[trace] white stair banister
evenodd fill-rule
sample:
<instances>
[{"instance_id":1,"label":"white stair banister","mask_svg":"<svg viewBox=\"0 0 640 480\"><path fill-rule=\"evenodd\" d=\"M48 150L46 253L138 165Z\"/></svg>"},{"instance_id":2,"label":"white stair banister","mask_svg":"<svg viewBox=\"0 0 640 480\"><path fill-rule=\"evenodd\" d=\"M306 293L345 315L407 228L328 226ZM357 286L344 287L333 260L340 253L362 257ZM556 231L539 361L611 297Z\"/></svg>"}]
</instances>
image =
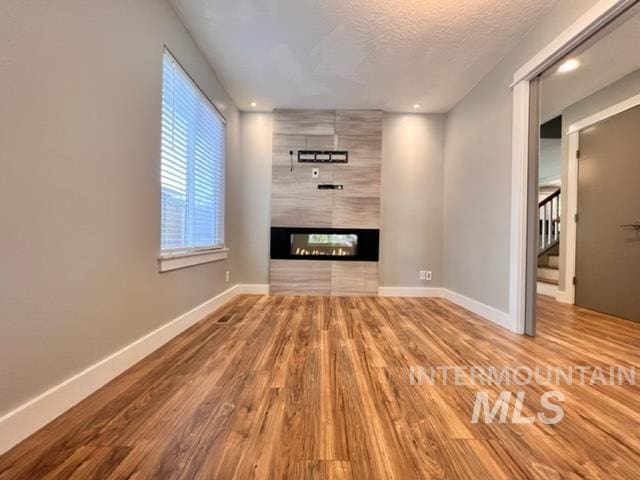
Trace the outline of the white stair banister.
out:
<instances>
[{"instance_id":1,"label":"white stair banister","mask_svg":"<svg viewBox=\"0 0 640 480\"><path fill-rule=\"evenodd\" d=\"M540 230L539 247L539 254L543 253L554 245L558 243L560 238L559 233L561 202L561 189L557 189L539 203L539 226Z\"/></svg>"}]
</instances>

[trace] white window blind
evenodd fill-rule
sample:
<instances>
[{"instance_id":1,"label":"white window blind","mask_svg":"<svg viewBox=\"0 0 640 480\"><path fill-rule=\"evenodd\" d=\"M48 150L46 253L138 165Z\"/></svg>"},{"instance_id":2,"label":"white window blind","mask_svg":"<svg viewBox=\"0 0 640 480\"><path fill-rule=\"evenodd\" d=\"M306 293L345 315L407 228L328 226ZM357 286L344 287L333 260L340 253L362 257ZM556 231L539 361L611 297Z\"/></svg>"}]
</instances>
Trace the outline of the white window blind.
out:
<instances>
[{"instance_id":1,"label":"white window blind","mask_svg":"<svg viewBox=\"0 0 640 480\"><path fill-rule=\"evenodd\" d=\"M225 153L225 123L222 117L171 55L165 50L163 65L161 175L161 249L163 254L198 251L224 246L224 175Z\"/></svg>"}]
</instances>

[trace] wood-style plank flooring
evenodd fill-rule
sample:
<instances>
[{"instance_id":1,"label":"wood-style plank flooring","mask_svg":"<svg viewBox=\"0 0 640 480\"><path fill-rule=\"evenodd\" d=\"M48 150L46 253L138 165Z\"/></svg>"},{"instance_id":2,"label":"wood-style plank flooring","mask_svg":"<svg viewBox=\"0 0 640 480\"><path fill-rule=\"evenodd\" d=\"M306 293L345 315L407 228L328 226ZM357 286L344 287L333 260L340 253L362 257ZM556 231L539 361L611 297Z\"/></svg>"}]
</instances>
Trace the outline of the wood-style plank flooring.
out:
<instances>
[{"instance_id":1,"label":"wood-style plank flooring","mask_svg":"<svg viewBox=\"0 0 640 480\"><path fill-rule=\"evenodd\" d=\"M637 386L567 385L552 387L565 393L565 418L557 424L470 423L476 391L482 389L494 394L503 387L439 385L409 385L409 367L457 365L502 366L640 365L640 325L540 298L539 336L533 339L512 334L442 299L395 298L242 296L187 331L1 457L0 479L243 479L381 479L460 478L481 479L640 478L640 395ZM516 389L527 391L523 414L535 414L545 387L532 385ZM229 323L216 322L231 315Z\"/></svg>"}]
</instances>

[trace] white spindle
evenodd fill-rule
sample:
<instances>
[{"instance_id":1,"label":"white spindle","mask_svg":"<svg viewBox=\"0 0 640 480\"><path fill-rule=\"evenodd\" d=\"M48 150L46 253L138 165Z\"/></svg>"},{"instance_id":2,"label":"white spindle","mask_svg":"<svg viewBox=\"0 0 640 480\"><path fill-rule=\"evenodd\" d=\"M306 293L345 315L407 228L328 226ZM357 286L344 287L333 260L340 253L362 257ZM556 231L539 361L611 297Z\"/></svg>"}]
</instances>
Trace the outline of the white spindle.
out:
<instances>
[{"instance_id":1,"label":"white spindle","mask_svg":"<svg viewBox=\"0 0 640 480\"><path fill-rule=\"evenodd\" d=\"M553 199L553 240L558 240L558 221L560 218L560 197L557 197Z\"/></svg>"},{"instance_id":2,"label":"white spindle","mask_svg":"<svg viewBox=\"0 0 640 480\"><path fill-rule=\"evenodd\" d=\"M542 206L540 212L540 220L541 218L540 226L540 230L541 248L544 248L545 242L545 221L544 217L545 215L545 211L544 206Z\"/></svg>"},{"instance_id":3,"label":"white spindle","mask_svg":"<svg viewBox=\"0 0 640 480\"><path fill-rule=\"evenodd\" d=\"M552 207L551 203L547 203L548 212L548 216L547 214L548 222L548 233L546 246L550 245L552 241L553 228L552 215Z\"/></svg>"},{"instance_id":4,"label":"white spindle","mask_svg":"<svg viewBox=\"0 0 640 480\"><path fill-rule=\"evenodd\" d=\"M547 244L547 230L548 226L547 219L547 207L548 203L543 206L543 212L542 233L542 248L545 248Z\"/></svg>"},{"instance_id":5,"label":"white spindle","mask_svg":"<svg viewBox=\"0 0 640 480\"><path fill-rule=\"evenodd\" d=\"M539 240L540 250L543 250L547 248L551 245L558 242L560 237L560 225L561 203L561 199L558 191L550 198L545 199L539 207L540 230L539 235Z\"/></svg>"},{"instance_id":6,"label":"white spindle","mask_svg":"<svg viewBox=\"0 0 640 480\"><path fill-rule=\"evenodd\" d=\"M550 203L550 217L551 239L555 240L556 236L555 219L555 204L556 198L552 198L551 202Z\"/></svg>"}]
</instances>

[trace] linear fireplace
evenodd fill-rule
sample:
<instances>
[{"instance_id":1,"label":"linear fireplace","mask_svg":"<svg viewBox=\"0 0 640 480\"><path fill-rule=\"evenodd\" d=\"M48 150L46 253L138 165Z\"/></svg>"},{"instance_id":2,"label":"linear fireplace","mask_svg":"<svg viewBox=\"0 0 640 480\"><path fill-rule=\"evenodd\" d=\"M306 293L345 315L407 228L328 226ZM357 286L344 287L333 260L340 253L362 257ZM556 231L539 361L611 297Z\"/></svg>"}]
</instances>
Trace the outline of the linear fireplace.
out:
<instances>
[{"instance_id":1,"label":"linear fireplace","mask_svg":"<svg viewBox=\"0 0 640 480\"><path fill-rule=\"evenodd\" d=\"M368 229L325 228L272 227L271 232L271 259L304 260L374 261L378 261L379 253L379 230Z\"/></svg>"}]
</instances>

